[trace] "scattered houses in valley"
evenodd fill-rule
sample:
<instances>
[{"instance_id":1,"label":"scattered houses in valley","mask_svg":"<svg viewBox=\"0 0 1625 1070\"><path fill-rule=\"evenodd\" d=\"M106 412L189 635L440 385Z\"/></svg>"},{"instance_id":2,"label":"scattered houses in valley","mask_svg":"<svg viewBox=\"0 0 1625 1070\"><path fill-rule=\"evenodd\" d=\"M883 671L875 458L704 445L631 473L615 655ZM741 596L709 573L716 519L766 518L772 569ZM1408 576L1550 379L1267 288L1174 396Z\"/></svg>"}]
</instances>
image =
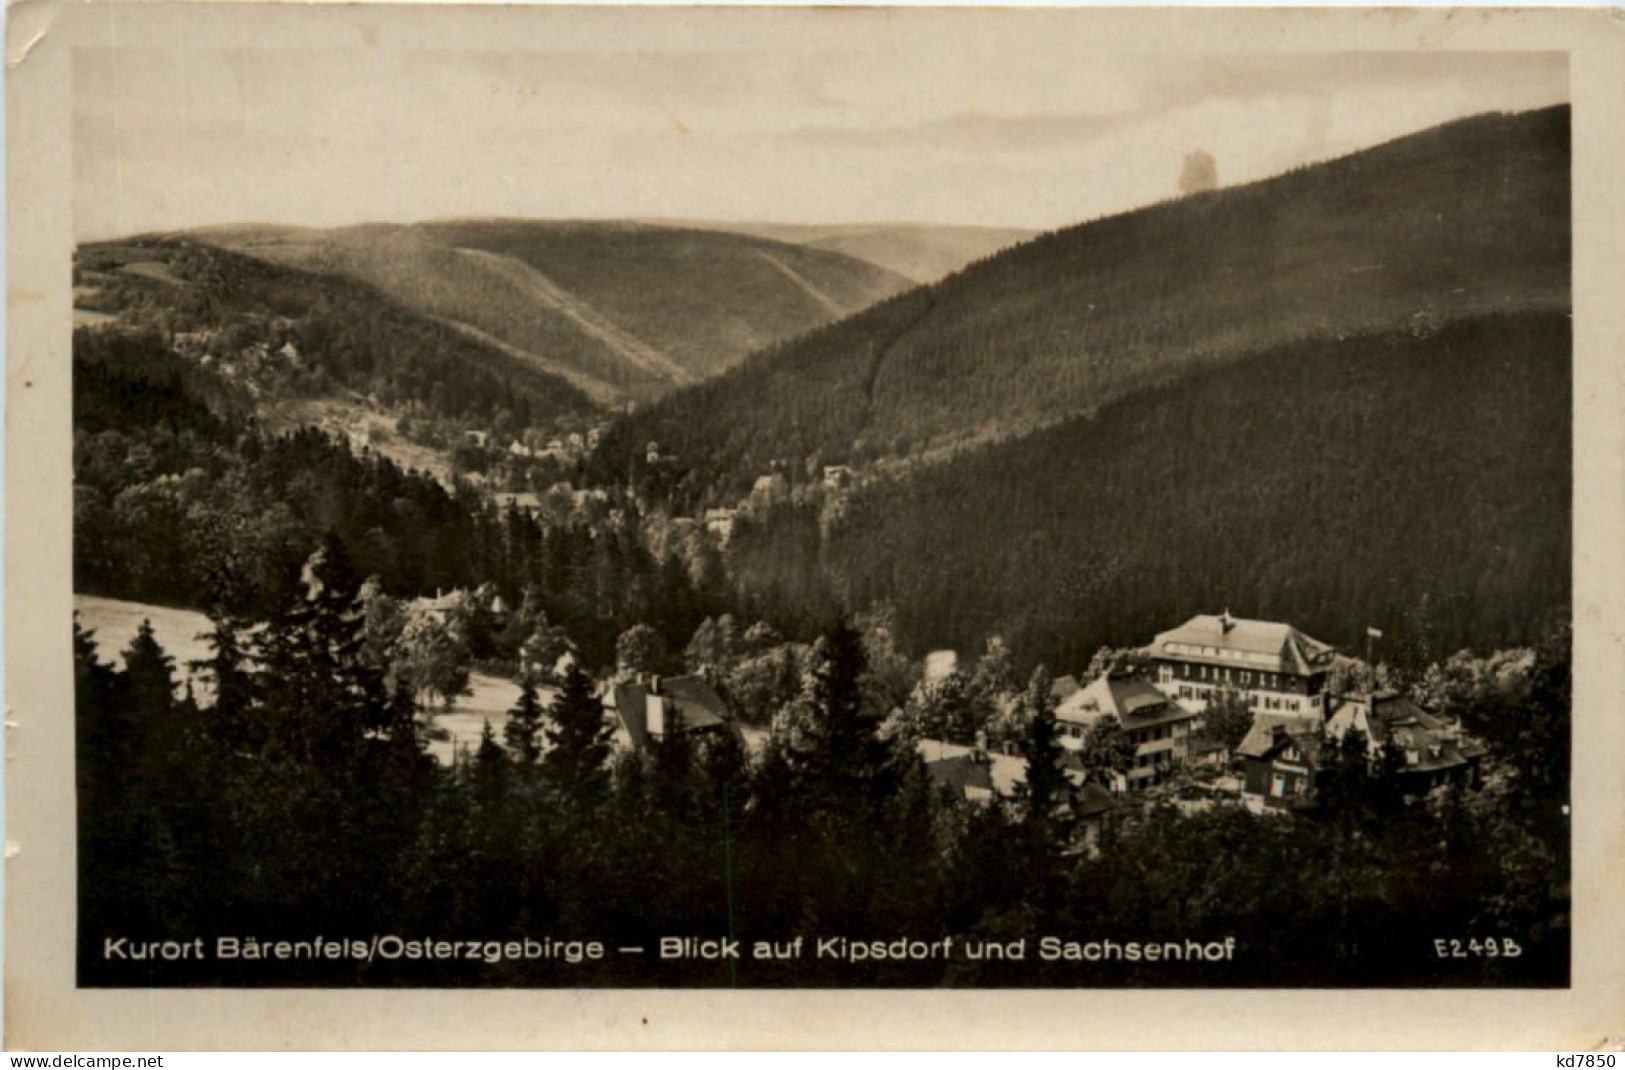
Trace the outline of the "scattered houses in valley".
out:
<instances>
[{"instance_id":1,"label":"scattered houses in valley","mask_svg":"<svg viewBox=\"0 0 1625 1070\"><path fill-rule=\"evenodd\" d=\"M959 794L974 803L991 803L995 797L1007 799L1016 797L1027 775L1026 763L1022 758L988 751L982 747L957 745L934 740L921 740L918 745L928 775L937 787ZM1106 824L1129 810L1132 803L1120 794L1109 790L1087 778L1085 771L1077 761L1064 762L1063 768L1074 789L1074 796L1067 808L1068 815L1075 820L1075 845L1091 851L1096 848Z\"/></svg>"},{"instance_id":2,"label":"scattered houses in valley","mask_svg":"<svg viewBox=\"0 0 1625 1070\"><path fill-rule=\"evenodd\" d=\"M1103 723L1115 723L1119 737L1133 747L1132 765L1114 778L1107 796L1139 795L1199 768L1232 766L1239 775L1223 792L1256 810L1273 811L1313 805L1317 777L1328 746L1352 730L1363 734L1376 768L1386 751L1407 796L1421 795L1443 784L1477 785L1484 748L1463 736L1460 727L1395 692L1335 694L1329 678L1335 650L1287 623L1241 619L1226 613L1195 616L1176 629L1159 634L1149 648L1149 675L1116 666L1082 687L1071 675L1058 678L1050 687L1068 775L1084 788L1083 758L1093 730ZM1011 796L1026 773L1020 758L927 740L920 746L932 778L976 800ZM1251 725L1233 752L1202 729L1211 705L1227 698L1241 701ZM959 667L952 651L936 651L926 657L922 672L927 681L943 679Z\"/></svg>"}]
</instances>

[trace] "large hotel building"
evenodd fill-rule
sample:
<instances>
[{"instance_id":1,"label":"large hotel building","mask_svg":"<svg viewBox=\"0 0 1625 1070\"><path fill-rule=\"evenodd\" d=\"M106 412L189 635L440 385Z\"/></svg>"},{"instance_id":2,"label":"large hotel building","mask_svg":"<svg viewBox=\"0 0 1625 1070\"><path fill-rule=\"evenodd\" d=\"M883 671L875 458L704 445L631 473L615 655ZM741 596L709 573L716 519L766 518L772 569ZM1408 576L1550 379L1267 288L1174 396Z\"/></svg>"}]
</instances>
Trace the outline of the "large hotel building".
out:
<instances>
[{"instance_id":1,"label":"large hotel building","mask_svg":"<svg viewBox=\"0 0 1625 1070\"><path fill-rule=\"evenodd\" d=\"M1286 624L1234 618L1227 612L1219 615L1198 615L1174 629L1157 635L1150 649L1156 686L1186 709L1202 711L1216 691L1236 691L1253 711L1326 716L1327 685L1335 653L1332 647Z\"/></svg>"}]
</instances>

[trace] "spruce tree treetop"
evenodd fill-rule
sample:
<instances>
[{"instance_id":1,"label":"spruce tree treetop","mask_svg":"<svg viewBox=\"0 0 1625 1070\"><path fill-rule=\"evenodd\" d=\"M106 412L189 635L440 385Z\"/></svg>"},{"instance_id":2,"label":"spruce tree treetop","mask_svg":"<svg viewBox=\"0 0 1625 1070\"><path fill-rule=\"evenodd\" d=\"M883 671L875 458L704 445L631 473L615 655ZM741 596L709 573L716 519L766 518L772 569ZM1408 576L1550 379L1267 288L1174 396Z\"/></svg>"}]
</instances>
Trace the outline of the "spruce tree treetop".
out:
<instances>
[{"instance_id":1,"label":"spruce tree treetop","mask_svg":"<svg viewBox=\"0 0 1625 1070\"><path fill-rule=\"evenodd\" d=\"M816 793L815 803L819 808L861 815L891 795L891 749L880 735L881 715L866 705L863 678L866 665L862 635L843 620L817 644L810 698L812 721L800 754L801 764Z\"/></svg>"},{"instance_id":2,"label":"spruce tree treetop","mask_svg":"<svg viewBox=\"0 0 1625 1070\"><path fill-rule=\"evenodd\" d=\"M509 711L507 723L504 727L504 742L516 762L526 767L535 766L541 755L541 738L543 711L534 681L528 674L521 677L521 694L513 708Z\"/></svg>"},{"instance_id":3,"label":"spruce tree treetop","mask_svg":"<svg viewBox=\"0 0 1625 1070\"><path fill-rule=\"evenodd\" d=\"M601 702L594 692L592 681L578 664L572 664L566 672L559 691L547 712L548 725L545 732L548 747L542 758L542 768L549 781L570 805L588 809L605 799L609 785L608 764L612 729L605 716Z\"/></svg>"},{"instance_id":4,"label":"spruce tree treetop","mask_svg":"<svg viewBox=\"0 0 1625 1070\"><path fill-rule=\"evenodd\" d=\"M1021 700L1025 707L1026 730L1018 745L1026 767L1025 778L1017 787L1018 796L1024 804L1028 827L1043 828L1048 835L1055 828L1058 814L1072 802L1075 790L1062 765L1064 754L1060 741L1051 679L1046 669L1040 665L1034 672Z\"/></svg>"}]
</instances>

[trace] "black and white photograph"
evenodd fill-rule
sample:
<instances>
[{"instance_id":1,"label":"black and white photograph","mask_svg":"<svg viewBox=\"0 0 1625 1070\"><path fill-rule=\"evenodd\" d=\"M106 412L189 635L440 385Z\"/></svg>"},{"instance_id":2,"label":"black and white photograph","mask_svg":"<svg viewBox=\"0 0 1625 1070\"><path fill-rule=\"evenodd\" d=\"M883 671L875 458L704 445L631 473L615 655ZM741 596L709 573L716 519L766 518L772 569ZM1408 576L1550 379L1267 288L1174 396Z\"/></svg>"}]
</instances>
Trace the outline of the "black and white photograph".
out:
<instances>
[{"instance_id":1,"label":"black and white photograph","mask_svg":"<svg viewBox=\"0 0 1625 1070\"><path fill-rule=\"evenodd\" d=\"M70 118L71 344L71 603L29 619L72 645L71 721L73 984L79 989L1569 989L1573 979L1576 405L1573 132L1582 115L1566 50L1370 46L1331 33L1315 48L1188 33L1163 48L1117 47L1074 14L676 9L614 25L535 8L477 47L347 13L315 48L216 32L72 48Z\"/></svg>"}]
</instances>

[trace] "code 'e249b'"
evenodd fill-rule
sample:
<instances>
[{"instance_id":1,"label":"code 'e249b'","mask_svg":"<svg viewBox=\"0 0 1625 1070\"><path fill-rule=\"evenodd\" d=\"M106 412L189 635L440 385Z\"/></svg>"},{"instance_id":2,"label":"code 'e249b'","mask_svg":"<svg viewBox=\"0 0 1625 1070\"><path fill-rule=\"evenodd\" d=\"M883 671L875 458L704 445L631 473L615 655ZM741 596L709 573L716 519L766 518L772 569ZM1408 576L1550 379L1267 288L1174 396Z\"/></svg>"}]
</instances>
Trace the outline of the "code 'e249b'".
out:
<instances>
[{"instance_id":1,"label":"code 'e249b'","mask_svg":"<svg viewBox=\"0 0 1625 1070\"><path fill-rule=\"evenodd\" d=\"M1486 939L1470 938L1465 940L1458 938L1438 938L1433 941L1437 958L1517 958L1523 954L1523 949L1517 941L1509 937L1491 937Z\"/></svg>"}]
</instances>

